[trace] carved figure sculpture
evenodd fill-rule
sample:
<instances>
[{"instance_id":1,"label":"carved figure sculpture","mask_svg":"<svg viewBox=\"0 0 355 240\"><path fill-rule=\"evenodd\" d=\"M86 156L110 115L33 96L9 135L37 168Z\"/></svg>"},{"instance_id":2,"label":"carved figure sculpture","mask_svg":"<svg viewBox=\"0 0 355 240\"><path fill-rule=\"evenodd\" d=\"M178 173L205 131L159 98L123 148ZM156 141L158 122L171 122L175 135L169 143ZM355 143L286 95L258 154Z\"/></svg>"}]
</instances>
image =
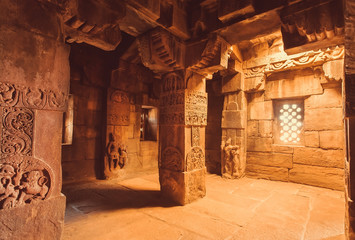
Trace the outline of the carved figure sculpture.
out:
<instances>
[{"instance_id":1,"label":"carved figure sculpture","mask_svg":"<svg viewBox=\"0 0 355 240\"><path fill-rule=\"evenodd\" d=\"M239 146L231 144L231 138L228 138L224 146L222 145L223 154L222 163L222 176L226 178L237 178L241 177L241 166L239 152Z\"/></svg>"},{"instance_id":2,"label":"carved figure sculpture","mask_svg":"<svg viewBox=\"0 0 355 240\"><path fill-rule=\"evenodd\" d=\"M107 154L108 160L109 170L112 171L119 169L121 169L125 166L128 156L127 151L125 146L118 143L116 140L115 136L111 133L110 132L109 138L109 142L107 148Z\"/></svg>"},{"instance_id":3,"label":"carved figure sculpture","mask_svg":"<svg viewBox=\"0 0 355 240\"><path fill-rule=\"evenodd\" d=\"M45 176L44 169L38 169L30 170L28 166L23 168L22 163L17 163L13 162L8 164L0 164L0 208L7 209L19 206L28 203L39 200L45 199L49 191L49 177Z\"/></svg>"}]
</instances>

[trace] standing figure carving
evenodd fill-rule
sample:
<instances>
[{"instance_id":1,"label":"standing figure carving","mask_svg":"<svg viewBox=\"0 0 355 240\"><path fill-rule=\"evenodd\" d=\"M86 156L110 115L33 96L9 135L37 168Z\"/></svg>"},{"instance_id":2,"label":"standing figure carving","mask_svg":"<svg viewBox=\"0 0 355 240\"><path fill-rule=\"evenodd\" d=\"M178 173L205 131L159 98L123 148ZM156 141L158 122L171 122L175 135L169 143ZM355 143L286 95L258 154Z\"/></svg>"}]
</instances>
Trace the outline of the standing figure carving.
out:
<instances>
[{"instance_id":1,"label":"standing figure carving","mask_svg":"<svg viewBox=\"0 0 355 240\"><path fill-rule=\"evenodd\" d=\"M110 171L114 171L118 169L122 169L125 165L127 161L127 151L125 146L118 143L116 140L115 136L111 133L110 132L109 138L109 142L107 148L107 152L109 169Z\"/></svg>"},{"instance_id":2,"label":"standing figure carving","mask_svg":"<svg viewBox=\"0 0 355 240\"><path fill-rule=\"evenodd\" d=\"M222 176L226 178L240 178L242 174L241 167L239 150L239 146L235 145L232 145L231 140L231 138L228 138L224 146L222 145L223 158L222 159Z\"/></svg>"}]
</instances>

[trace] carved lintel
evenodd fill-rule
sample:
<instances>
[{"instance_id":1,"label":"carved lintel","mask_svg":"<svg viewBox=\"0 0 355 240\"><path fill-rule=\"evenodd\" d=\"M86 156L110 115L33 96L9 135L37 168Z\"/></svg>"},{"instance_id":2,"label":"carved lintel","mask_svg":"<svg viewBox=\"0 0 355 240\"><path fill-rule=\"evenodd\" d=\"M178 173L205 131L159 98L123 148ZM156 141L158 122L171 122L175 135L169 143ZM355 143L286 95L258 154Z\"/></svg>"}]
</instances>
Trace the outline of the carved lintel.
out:
<instances>
[{"instance_id":1,"label":"carved lintel","mask_svg":"<svg viewBox=\"0 0 355 240\"><path fill-rule=\"evenodd\" d=\"M46 199L50 197L52 191L52 187L55 186L53 171L44 161L33 157L16 155L11 157L0 159L0 209L8 209L32 203Z\"/></svg>"},{"instance_id":2,"label":"carved lintel","mask_svg":"<svg viewBox=\"0 0 355 240\"><path fill-rule=\"evenodd\" d=\"M305 68L310 66L321 65L329 61L339 60L344 58L344 52L345 52L343 47L337 46L333 48L327 48L326 50L310 51L300 54L290 55L283 59L274 59L270 58L268 63L263 65L256 66L250 67L244 69L244 73L246 78L250 78L261 77L265 74L300 68Z\"/></svg>"},{"instance_id":3,"label":"carved lintel","mask_svg":"<svg viewBox=\"0 0 355 240\"><path fill-rule=\"evenodd\" d=\"M46 89L35 88L18 85L7 83L0 82L0 107L24 107L33 109L46 110L65 111L68 96L69 95L63 92Z\"/></svg>"}]
</instances>

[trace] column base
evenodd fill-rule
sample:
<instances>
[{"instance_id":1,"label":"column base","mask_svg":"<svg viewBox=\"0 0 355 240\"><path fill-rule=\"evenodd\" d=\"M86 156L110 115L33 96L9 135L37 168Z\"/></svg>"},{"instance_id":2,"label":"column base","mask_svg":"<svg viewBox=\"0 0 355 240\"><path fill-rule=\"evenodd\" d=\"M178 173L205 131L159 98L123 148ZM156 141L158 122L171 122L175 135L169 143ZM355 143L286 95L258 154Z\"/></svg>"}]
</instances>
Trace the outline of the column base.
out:
<instances>
[{"instance_id":1,"label":"column base","mask_svg":"<svg viewBox=\"0 0 355 240\"><path fill-rule=\"evenodd\" d=\"M52 198L37 203L29 204L23 206L10 209L6 209L0 210L0 230L1 240L18 240L23 239L32 240L60 240L64 226L64 219L66 203L66 197L62 195L57 197Z\"/></svg>"},{"instance_id":2,"label":"column base","mask_svg":"<svg viewBox=\"0 0 355 240\"><path fill-rule=\"evenodd\" d=\"M205 178L206 172L206 168L201 168L203 169L199 169L187 172L179 172L163 169L159 169L159 177L161 189L161 192L170 199L179 204L184 205L192 202L200 198L202 198L206 195Z\"/></svg>"}]
</instances>

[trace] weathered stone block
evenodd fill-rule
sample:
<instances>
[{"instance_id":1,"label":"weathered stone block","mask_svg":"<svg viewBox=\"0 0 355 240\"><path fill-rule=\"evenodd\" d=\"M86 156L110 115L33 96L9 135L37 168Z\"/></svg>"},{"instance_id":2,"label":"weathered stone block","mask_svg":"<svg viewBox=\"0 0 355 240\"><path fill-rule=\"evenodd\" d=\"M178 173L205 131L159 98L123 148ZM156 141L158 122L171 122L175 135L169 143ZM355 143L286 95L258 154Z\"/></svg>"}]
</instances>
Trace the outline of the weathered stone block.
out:
<instances>
[{"instance_id":1,"label":"weathered stone block","mask_svg":"<svg viewBox=\"0 0 355 240\"><path fill-rule=\"evenodd\" d=\"M246 169L246 177L259 178L267 179L271 180L288 181L288 169L286 168L275 167L258 165L252 164L247 164Z\"/></svg>"},{"instance_id":2,"label":"weathered stone block","mask_svg":"<svg viewBox=\"0 0 355 240\"><path fill-rule=\"evenodd\" d=\"M259 133L259 125L258 121L248 121L247 124L247 133L248 137L257 137Z\"/></svg>"},{"instance_id":3,"label":"weathered stone block","mask_svg":"<svg viewBox=\"0 0 355 240\"><path fill-rule=\"evenodd\" d=\"M344 137L345 139L344 131L342 130L337 130L335 131L320 131L319 133L320 143L320 147L326 149L344 149Z\"/></svg>"},{"instance_id":4,"label":"weathered stone block","mask_svg":"<svg viewBox=\"0 0 355 240\"><path fill-rule=\"evenodd\" d=\"M245 128L245 111L231 110L224 110L222 114L222 128Z\"/></svg>"},{"instance_id":5,"label":"weathered stone block","mask_svg":"<svg viewBox=\"0 0 355 240\"><path fill-rule=\"evenodd\" d=\"M247 151L251 151L256 152L254 151L263 152L271 152L272 150L273 139L271 138L248 138L247 141Z\"/></svg>"},{"instance_id":6,"label":"weathered stone block","mask_svg":"<svg viewBox=\"0 0 355 240\"><path fill-rule=\"evenodd\" d=\"M341 108L342 106L342 92L340 88L334 88L330 89L324 89L324 93L321 95L313 95L305 99L304 104L305 108Z\"/></svg>"},{"instance_id":7,"label":"weathered stone block","mask_svg":"<svg viewBox=\"0 0 355 240\"><path fill-rule=\"evenodd\" d=\"M269 77L266 82L265 91L265 99L277 99L295 97L305 96L323 93L323 89L319 80L314 74L312 70L309 69L295 72L288 71L274 74Z\"/></svg>"},{"instance_id":8,"label":"weathered stone block","mask_svg":"<svg viewBox=\"0 0 355 240\"><path fill-rule=\"evenodd\" d=\"M200 198L204 197L206 193L205 182L205 174L206 170L205 168L188 172L177 172L159 168L159 179L161 187L161 192L168 197L179 204L184 205Z\"/></svg>"},{"instance_id":9,"label":"weathered stone block","mask_svg":"<svg viewBox=\"0 0 355 240\"><path fill-rule=\"evenodd\" d=\"M274 144L272 146L272 152L279 153L291 153L291 155L294 151L294 147L288 146L286 146Z\"/></svg>"},{"instance_id":10,"label":"weathered stone block","mask_svg":"<svg viewBox=\"0 0 355 240\"><path fill-rule=\"evenodd\" d=\"M261 91L265 89L265 79L264 75L261 76L249 78L245 78L244 85L244 91L247 92Z\"/></svg>"},{"instance_id":11,"label":"weathered stone block","mask_svg":"<svg viewBox=\"0 0 355 240\"><path fill-rule=\"evenodd\" d=\"M240 90L242 90L242 85L243 77L241 73L237 73L237 74L231 76L227 76L222 78L222 94L232 92L236 92Z\"/></svg>"},{"instance_id":12,"label":"weathered stone block","mask_svg":"<svg viewBox=\"0 0 355 240\"><path fill-rule=\"evenodd\" d=\"M299 147L298 147L294 149L294 155L293 162L296 163L309 165L327 167L344 168L344 155L342 150L325 150L317 148Z\"/></svg>"},{"instance_id":13,"label":"weathered stone block","mask_svg":"<svg viewBox=\"0 0 355 240\"><path fill-rule=\"evenodd\" d=\"M307 109L306 107L305 111L304 122L304 129L309 131L322 130L339 130L343 128L343 113L342 108L327 108L311 109Z\"/></svg>"},{"instance_id":14,"label":"weathered stone block","mask_svg":"<svg viewBox=\"0 0 355 240\"><path fill-rule=\"evenodd\" d=\"M344 180L343 178L344 174L344 170L339 168L320 167L316 166L302 165L298 164L294 164L292 169L290 169L289 173L289 177L290 181L298 183L311 185L315 186L328 188L337 190L344 191Z\"/></svg>"},{"instance_id":15,"label":"weathered stone block","mask_svg":"<svg viewBox=\"0 0 355 240\"><path fill-rule=\"evenodd\" d=\"M268 121L263 120L261 121L259 121L259 133L261 137L272 137L273 125L273 121L267 120Z\"/></svg>"},{"instance_id":16,"label":"weathered stone block","mask_svg":"<svg viewBox=\"0 0 355 240\"><path fill-rule=\"evenodd\" d=\"M308 131L304 132L304 138L305 146L308 147L313 147L318 148L319 146L319 132L317 131Z\"/></svg>"},{"instance_id":17,"label":"weathered stone block","mask_svg":"<svg viewBox=\"0 0 355 240\"><path fill-rule=\"evenodd\" d=\"M27 204L23 206L5 210L0 210L0 231L2 240L28 239L44 240L51 239L56 240L60 240L64 226L64 218L66 199L64 195L51 198L47 200L36 202L38 203Z\"/></svg>"},{"instance_id":18,"label":"weathered stone block","mask_svg":"<svg viewBox=\"0 0 355 240\"><path fill-rule=\"evenodd\" d=\"M248 107L249 107L249 119L254 120L272 120L273 118L273 106L272 101L264 101L266 102L262 102L250 103Z\"/></svg>"},{"instance_id":19,"label":"weathered stone block","mask_svg":"<svg viewBox=\"0 0 355 240\"><path fill-rule=\"evenodd\" d=\"M247 152L247 164L251 164L267 166L282 167L288 168L292 168L292 154L276 153Z\"/></svg>"}]
</instances>

